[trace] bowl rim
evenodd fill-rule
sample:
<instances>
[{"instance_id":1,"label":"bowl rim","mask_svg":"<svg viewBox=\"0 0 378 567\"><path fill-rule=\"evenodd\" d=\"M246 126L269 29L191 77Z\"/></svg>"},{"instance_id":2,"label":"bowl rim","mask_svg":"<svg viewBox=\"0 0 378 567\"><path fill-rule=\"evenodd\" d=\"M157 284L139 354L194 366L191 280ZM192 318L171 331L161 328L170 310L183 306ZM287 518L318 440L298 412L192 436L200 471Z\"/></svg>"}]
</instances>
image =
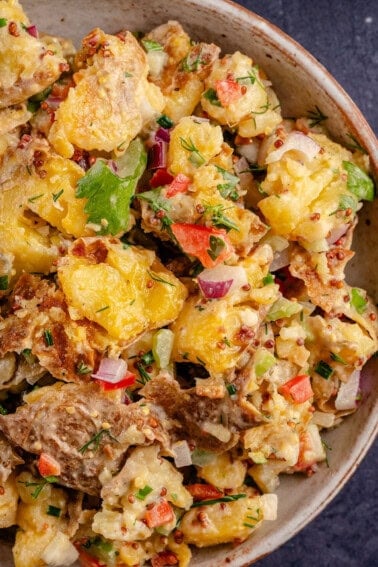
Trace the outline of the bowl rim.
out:
<instances>
[{"instance_id":1,"label":"bowl rim","mask_svg":"<svg viewBox=\"0 0 378 567\"><path fill-rule=\"evenodd\" d=\"M296 62L296 64L321 83L342 114L344 121L358 135L358 131L363 133L363 144L370 156L372 172L378 184L378 141L371 127L356 104L344 89L325 67L306 49L299 43L276 25L246 7L231 0L184 0L189 4L200 9L206 7L237 17L252 29L258 30L267 41L278 46L285 52L285 56ZM378 411L374 412L374 407L378 410L378 399L376 399L374 405L364 426L365 435L364 442L355 445L343 462L341 469L336 472L338 481L326 489L320 491L321 501L315 500L316 506L307 509L306 514L283 525L278 525L278 529L274 529L274 542L267 538L258 544L259 550L259 557L255 555L253 546L240 556L227 563L231 567L247 567L276 550L283 545L320 514L323 509L330 503L352 476L372 445L378 433ZM201 565L205 567L211 567L215 564L205 560Z\"/></svg>"}]
</instances>

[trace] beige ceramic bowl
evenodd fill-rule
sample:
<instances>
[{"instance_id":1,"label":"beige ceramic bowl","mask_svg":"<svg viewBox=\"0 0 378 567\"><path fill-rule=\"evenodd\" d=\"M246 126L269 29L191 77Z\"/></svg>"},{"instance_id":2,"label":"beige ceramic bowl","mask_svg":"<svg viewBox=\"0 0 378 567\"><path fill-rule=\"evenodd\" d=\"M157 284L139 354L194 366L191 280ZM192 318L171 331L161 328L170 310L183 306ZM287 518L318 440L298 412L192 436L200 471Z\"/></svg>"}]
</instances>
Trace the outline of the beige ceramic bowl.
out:
<instances>
[{"instance_id":1,"label":"beige ceramic bowl","mask_svg":"<svg viewBox=\"0 0 378 567\"><path fill-rule=\"evenodd\" d=\"M331 135L339 141L347 141L348 132L356 137L369 153L376 179L378 178L378 147L376 138L358 109L340 86L316 60L293 40L273 25L243 8L226 0L82 0L78 2L74 0L23 0L23 4L32 21L43 31L72 38L78 46L82 37L93 27L98 26L109 32L115 32L122 28L146 31L170 19L178 19L193 38L218 43L224 52L239 50L248 54L266 71L282 104L284 115L299 116L318 105L329 118L327 122ZM224 546L196 551L191 565L198 567L239 567L248 565L277 548L301 529L328 504L354 472L372 443L377 432L378 381L373 380L378 360L369 363L364 373L364 400L357 413L346 419L339 428L327 434L326 439L332 448L331 467L321 466L319 472L310 478L293 476L282 479L278 492L279 502L278 518L276 522L268 522L247 541L233 549ZM349 283L363 285L374 299L378 301L378 248L377 244L378 224L377 204L366 205L355 236L353 248L358 252L349 269ZM13 563L9 546L0 547L0 562L3 567L11 567ZM368 217L371 222L370 227L364 222Z\"/></svg>"}]
</instances>

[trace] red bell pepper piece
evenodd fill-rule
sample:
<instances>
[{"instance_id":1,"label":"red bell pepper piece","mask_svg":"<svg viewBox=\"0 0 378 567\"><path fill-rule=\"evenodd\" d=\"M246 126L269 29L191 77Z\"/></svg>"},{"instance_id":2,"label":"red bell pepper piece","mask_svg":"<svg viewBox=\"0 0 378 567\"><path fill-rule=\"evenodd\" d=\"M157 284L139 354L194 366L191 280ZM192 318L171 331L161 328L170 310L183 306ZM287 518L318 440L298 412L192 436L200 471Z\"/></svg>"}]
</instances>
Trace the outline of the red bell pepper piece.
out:
<instances>
[{"instance_id":1,"label":"red bell pepper piece","mask_svg":"<svg viewBox=\"0 0 378 567\"><path fill-rule=\"evenodd\" d=\"M58 461L54 458L48 454L42 452L39 457L37 464L38 471L43 477L54 476L59 476L61 473L61 467Z\"/></svg>"},{"instance_id":2,"label":"red bell pepper piece","mask_svg":"<svg viewBox=\"0 0 378 567\"><path fill-rule=\"evenodd\" d=\"M106 391L109 391L128 387L132 385L136 382L136 375L131 372L127 371L123 379L116 383L111 383L104 380L96 379L95 381L100 384L102 388Z\"/></svg>"},{"instance_id":3,"label":"red bell pepper piece","mask_svg":"<svg viewBox=\"0 0 378 567\"><path fill-rule=\"evenodd\" d=\"M190 178L185 175L181 173L179 173L173 180L170 184L165 195L169 198L179 193L185 193L188 189L190 182Z\"/></svg>"},{"instance_id":4,"label":"red bell pepper piece","mask_svg":"<svg viewBox=\"0 0 378 567\"><path fill-rule=\"evenodd\" d=\"M279 387L278 390L285 398L296 403L302 403L310 399L314 394L312 389L309 375L298 375L288 381Z\"/></svg>"},{"instance_id":5,"label":"red bell pepper piece","mask_svg":"<svg viewBox=\"0 0 378 567\"><path fill-rule=\"evenodd\" d=\"M242 86L236 81L232 78L221 80L217 80L215 84L215 88L217 96L222 106L226 107L233 103L238 101L243 94L242 90Z\"/></svg>"},{"instance_id":6,"label":"red bell pepper piece","mask_svg":"<svg viewBox=\"0 0 378 567\"><path fill-rule=\"evenodd\" d=\"M192 255L198 258L204 267L211 268L221 263L229 257L233 252L233 247L228 238L224 229L218 229L201 225L182 223L172 223L171 229L179 244L185 253Z\"/></svg>"},{"instance_id":7,"label":"red bell pepper piece","mask_svg":"<svg viewBox=\"0 0 378 567\"><path fill-rule=\"evenodd\" d=\"M154 188L167 185L171 183L174 179L174 176L173 176L168 172L166 168L158 168L154 173L150 180L150 185Z\"/></svg>"},{"instance_id":8,"label":"red bell pepper piece","mask_svg":"<svg viewBox=\"0 0 378 567\"><path fill-rule=\"evenodd\" d=\"M211 485L207 484L195 483L186 487L187 489L193 497L194 501L210 500L219 498L223 496L223 493L215 487Z\"/></svg>"},{"instance_id":9,"label":"red bell pepper piece","mask_svg":"<svg viewBox=\"0 0 378 567\"><path fill-rule=\"evenodd\" d=\"M147 510L145 516L145 522L149 528L153 528L161 526L173 520L175 516L172 508L166 499L162 499L153 506L153 507Z\"/></svg>"}]
</instances>

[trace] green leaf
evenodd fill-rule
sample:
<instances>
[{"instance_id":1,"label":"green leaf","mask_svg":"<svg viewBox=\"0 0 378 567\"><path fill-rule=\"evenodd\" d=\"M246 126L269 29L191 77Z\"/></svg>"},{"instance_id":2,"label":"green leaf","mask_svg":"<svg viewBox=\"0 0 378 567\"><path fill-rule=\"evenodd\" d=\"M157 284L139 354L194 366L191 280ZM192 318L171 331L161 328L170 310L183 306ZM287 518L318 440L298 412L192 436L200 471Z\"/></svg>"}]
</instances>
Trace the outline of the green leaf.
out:
<instances>
[{"instance_id":1,"label":"green leaf","mask_svg":"<svg viewBox=\"0 0 378 567\"><path fill-rule=\"evenodd\" d=\"M83 178L79 180L76 194L76 198L87 198L88 200L84 208L85 212L88 216L88 222L99 226L98 233L116 235L126 230L129 225L130 204L140 178L146 166L147 160L147 155L141 140L135 139L124 154L115 161L117 168L117 175L112 171L104 160L98 159L92 167L88 170Z\"/></svg>"},{"instance_id":2,"label":"green leaf","mask_svg":"<svg viewBox=\"0 0 378 567\"><path fill-rule=\"evenodd\" d=\"M226 198L230 198L231 200L236 201L240 198L236 188L239 182L239 177L216 165L216 169L221 173L226 183L217 185L217 189L218 189L222 197Z\"/></svg>"},{"instance_id":3,"label":"green leaf","mask_svg":"<svg viewBox=\"0 0 378 567\"><path fill-rule=\"evenodd\" d=\"M163 45L155 41L147 39L142 39L141 42L147 52L152 51L163 51Z\"/></svg>"},{"instance_id":4,"label":"green leaf","mask_svg":"<svg viewBox=\"0 0 378 567\"><path fill-rule=\"evenodd\" d=\"M7 24L7 19L5 18L0 18L0 28L5 27Z\"/></svg>"},{"instance_id":5,"label":"green leaf","mask_svg":"<svg viewBox=\"0 0 378 567\"><path fill-rule=\"evenodd\" d=\"M4 275L0 276L0 290L3 291L7 290L9 285L9 280L8 275Z\"/></svg>"},{"instance_id":6,"label":"green leaf","mask_svg":"<svg viewBox=\"0 0 378 567\"><path fill-rule=\"evenodd\" d=\"M323 378L327 380L333 374L333 370L331 366L327 363L325 361L321 360L322 361L319 361L315 368L315 372L321 376Z\"/></svg>"},{"instance_id":7,"label":"green leaf","mask_svg":"<svg viewBox=\"0 0 378 567\"><path fill-rule=\"evenodd\" d=\"M49 505L46 512L49 515L55 517L60 517L61 513L61 508L51 505Z\"/></svg>"},{"instance_id":8,"label":"green leaf","mask_svg":"<svg viewBox=\"0 0 378 567\"><path fill-rule=\"evenodd\" d=\"M203 93L203 97L211 103L212 105L220 107L222 106L220 101L215 90L213 88L209 88L208 90Z\"/></svg>"},{"instance_id":9,"label":"green leaf","mask_svg":"<svg viewBox=\"0 0 378 567\"><path fill-rule=\"evenodd\" d=\"M363 297L359 289L355 288L352 288L351 293L351 297L350 302L352 307L354 307L358 314L363 314L366 309L367 303L366 299Z\"/></svg>"},{"instance_id":10,"label":"green leaf","mask_svg":"<svg viewBox=\"0 0 378 567\"><path fill-rule=\"evenodd\" d=\"M269 273L264 277L263 277L262 281L264 286L267 285L274 283L275 281L274 275L270 273Z\"/></svg>"},{"instance_id":11,"label":"green leaf","mask_svg":"<svg viewBox=\"0 0 378 567\"><path fill-rule=\"evenodd\" d=\"M347 183L347 187L350 192L357 196L358 200L374 201L374 184L371 178L360 168L356 165L351 162L347 161L342 162L343 167L348 173Z\"/></svg>"},{"instance_id":12,"label":"green leaf","mask_svg":"<svg viewBox=\"0 0 378 567\"><path fill-rule=\"evenodd\" d=\"M224 496L216 499L199 501L192 504L192 508L194 507L198 507L208 505L212 505L225 502L230 502L238 500L242 498L246 498L248 494L242 493L240 494L233 494Z\"/></svg>"},{"instance_id":13,"label":"green leaf","mask_svg":"<svg viewBox=\"0 0 378 567\"><path fill-rule=\"evenodd\" d=\"M266 317L266 321L275 321L282 318L289 317L297 313L303 309L300 303L291 301L283 297L275 302L271 307Z\"/></svg>"},{"instance_id":14,"label":"green leaf","mask_svg":"<svg viewBox=\"0 0 378 567\"><path fill-rule=\"evenodd\" d=\"M142 488L138 490L139 491L135 493L136 498L137 498L142 501L153 491L153 488L148 485L147 485Z\"/></svg>"}]
</instances>

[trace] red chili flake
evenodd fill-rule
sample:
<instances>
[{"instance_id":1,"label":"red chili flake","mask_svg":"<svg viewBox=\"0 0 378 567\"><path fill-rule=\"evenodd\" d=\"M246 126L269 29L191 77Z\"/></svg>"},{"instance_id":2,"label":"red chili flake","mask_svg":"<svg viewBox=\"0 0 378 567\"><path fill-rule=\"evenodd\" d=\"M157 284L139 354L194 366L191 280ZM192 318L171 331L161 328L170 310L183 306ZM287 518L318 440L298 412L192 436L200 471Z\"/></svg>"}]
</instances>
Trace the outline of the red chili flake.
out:
<instances>
[{"instance_id":1,"label":"red chili flake","mask_svg":"<svg viewBox=\"0 0 378 567\"><path fill-rule=\"evenodd\" d=\"M242 95L246 94L247 90L247 87L244 85L242 85L241 88L241 93Z\"/></svg>"},{"instance_id":2,"label":"red chili flake","mask_svg":"<svg viewBox=\"0 0 378 567\"><path fill-rule=\"evenodd\" d=\"M70 71L70 67L68 63L60 63L59 66L59 70L61 73L68 72Z\"/></svg>"},{"instance_id":3,"label":"red chili flake","mask_svg":"<svg viewBox=\"0 0 378 567\"><path fill-rule=\"evenodd\" d=\"M276 148L280 148L284 143L285 142L281 139L277 139L274 143L274 147Z\"/></svg>"},{"instance_id":4,"label":"red chili flake","mask_svg":"<svg viewBox=\"0 0 378 567\"><path fill-rule=\"evenodd\" d=\"M12 21L8 24L8 28L9 34L15 37L19 37L20 33L18 28L17 23Z\"/></svg>"},{"instance_id":5,"label":"red chili flake","mask_svg":"<svg viewBox=\"0 0 378 567\"><path fill-rule=\"evenodd\" d=\"M173 534L174 541L178 544L181 544L184 540L184 536L183 532L179 530L175 530L175 531Z\"/></svg>"},{"instance_id":6,"label":"red chili flake","mask_svg":"<svg viewBox=\"0 0 378 567\"><path fill-rule=\"evenodd\" d=\"M316 213L318 212L314 213L310 216L310 220L315 221L321 220L320 219L320 213Z\"/></svg>"},{"instance_id":7,"label":"red chili flake","mask_svg":"<svg viewBox=\"0 0 378 567\"><path fill-rule=\"evenodd\" d=\"M370 313L369 316L370 320L375 321L376 319L377 318L375 313Z\"/></svg>"},{"instance_id":8,"label":"red chili flake","mask_svg":"<svg viewBox=\"0 0 378 567\"><path fill-rule=\"evenodd\" d=\"M341 261L345 259L345 252L341 250L339 250L336 254L337 259Z\"/></svg>"},{"instance_id":9,"label":"red chili flake","mask_svg":"<svg viewBox=\"0 0 378 567\"><path fill-rule=\"evenodd\" d=\"M32 138L32 136L28 134L23 134L17 146L17 148L21 149L25 149L26 147L30 142Z\"/></svg>"}]
</instances>

